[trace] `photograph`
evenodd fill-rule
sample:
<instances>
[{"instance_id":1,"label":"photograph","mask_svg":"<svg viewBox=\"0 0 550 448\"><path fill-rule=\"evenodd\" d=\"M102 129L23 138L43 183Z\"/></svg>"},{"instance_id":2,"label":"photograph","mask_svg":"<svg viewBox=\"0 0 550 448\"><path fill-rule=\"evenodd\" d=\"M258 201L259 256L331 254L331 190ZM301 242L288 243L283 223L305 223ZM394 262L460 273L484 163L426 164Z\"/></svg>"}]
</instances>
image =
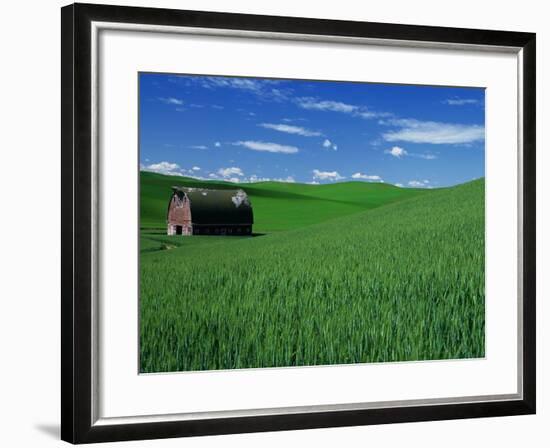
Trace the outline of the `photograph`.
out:
<instances>
[{"instance_id":1,"label":"photograph","mask_svg":"<svg viewBox=\"0 0 550 448\"><path fill-rule=\"evenodd\" d=\"M224 0L104 0L80 3L35 0L3 4L1 94L3 153L3 267L0 320L2 350L0 447L60 448L101 443L100 448L361 448L365 447L444 448L544 448L550 439L550 387L544 387L550 364L550 244L543 230L550 228L550 165L550 135L543 111L550 115L550 29L543 1L498 4L469 0L443 7L441 1L335 2ZM40 188L39 200L27 200L28 185Z\"/></svg>"},{"instance_id":2,"label":"photograph","mask_svg":"<svg viewBox=\"0 0 550 448\"><path fill-rule=\"evenodd\" d=\"M386 84L331 80L284 79L194 74L139 72L138 77L139 126L139 373L148 373L294 367L485 358L485 89L472 87Z\"/></svg>"}]
</instances>

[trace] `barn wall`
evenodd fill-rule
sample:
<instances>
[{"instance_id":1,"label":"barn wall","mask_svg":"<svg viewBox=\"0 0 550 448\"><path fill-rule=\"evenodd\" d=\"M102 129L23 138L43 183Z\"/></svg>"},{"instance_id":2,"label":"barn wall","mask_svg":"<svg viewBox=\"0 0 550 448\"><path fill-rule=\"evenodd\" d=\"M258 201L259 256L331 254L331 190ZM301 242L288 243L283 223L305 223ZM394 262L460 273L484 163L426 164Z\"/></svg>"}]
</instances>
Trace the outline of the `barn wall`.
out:
<instances>
[{"instance_id":1,"label":"barn wall","mask_svg":"<svg viewBox=\"0 0 550 448\"><path fill-rule=\"evenodd\" d=\"M167 223L167 235L174 235L178 234L178 226L181 226L181 235L192 235L192 225L190 203L189 199L185 196L181 198L174 194L171 199L168 212Z\"/></svg>"},{"instance_id":2,"label":"barn wall","mask_svg":"<svg viewBox=\"0 0 550 448\"><path fill-rule=\"evenodd\" d=\"M249 235L252 233L252 226L248 225L198 225L194 224L192 231L194 235L226 235L230 236Z\"/></svg>"}]
</instances>

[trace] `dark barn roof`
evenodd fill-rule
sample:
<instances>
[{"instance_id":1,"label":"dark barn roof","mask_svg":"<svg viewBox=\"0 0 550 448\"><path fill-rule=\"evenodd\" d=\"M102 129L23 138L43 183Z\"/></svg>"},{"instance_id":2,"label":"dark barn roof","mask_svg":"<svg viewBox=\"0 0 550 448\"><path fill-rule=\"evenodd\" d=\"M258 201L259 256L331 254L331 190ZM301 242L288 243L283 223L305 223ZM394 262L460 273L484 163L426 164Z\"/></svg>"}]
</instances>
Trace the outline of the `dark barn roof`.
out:
<instances>
[{"instance_id":1,"label":"dark barn roof","mask_svg":"<svg viewBox=\"0 0 550 448\"><path fill-rule=\"evenodd\" d=\"M238 225L249 225L253 224L253 216L252 207L248 197L245 191L241 189L231 190L219 190L202 188L180 187L173 187L174 193L183 195L185 193L191 201L191 218L193 224L202 225L217 225L221 224Z\"/></svg>"}]
</instances>

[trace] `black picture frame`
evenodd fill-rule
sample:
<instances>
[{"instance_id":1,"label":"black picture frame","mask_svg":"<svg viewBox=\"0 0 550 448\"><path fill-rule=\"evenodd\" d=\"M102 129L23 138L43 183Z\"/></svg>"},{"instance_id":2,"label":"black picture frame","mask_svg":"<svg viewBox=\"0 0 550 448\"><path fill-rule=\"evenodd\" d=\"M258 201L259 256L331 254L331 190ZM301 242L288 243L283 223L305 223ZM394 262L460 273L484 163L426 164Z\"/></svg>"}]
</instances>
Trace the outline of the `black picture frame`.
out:
<instances>
[{"instance_id":1,"label":"black picture frame","mask_svg":"<svg viewBox=\"0 0 550 448\"><path fill-rule=\"evenodd\" d=\"M536 386L535 303L536 295L535 210L536 80L536 37L534 33L466 29L285 17L82 4L74 4L62 8L61 59L62 121L62 196L61 237L62 241L61 372L61 438L67 442L80 443L302 429L515 415L536 413ZM523 134L522 171L522 252L521 280L523 291L522 311L523 395L519 400L429 405L261 416L109 425L94 425L92 419L92 275L92 227L91 93L91 25L92 21L100 21L290 33L326 36L339 36L455 44L472 44L490 47L507 46L522 50L523 106L521 112Z\"/></svg>"}]
</instances>

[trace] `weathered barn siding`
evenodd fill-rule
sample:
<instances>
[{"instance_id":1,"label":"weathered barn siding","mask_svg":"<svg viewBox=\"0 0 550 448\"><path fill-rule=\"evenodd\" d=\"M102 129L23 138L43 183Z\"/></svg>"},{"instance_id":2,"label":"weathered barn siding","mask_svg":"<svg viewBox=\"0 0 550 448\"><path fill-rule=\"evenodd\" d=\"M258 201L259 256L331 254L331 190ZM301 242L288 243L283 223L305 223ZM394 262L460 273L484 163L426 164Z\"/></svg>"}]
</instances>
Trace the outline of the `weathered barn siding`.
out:
<instances>
[{"instance_id":1,"label":"weathered barn siding","mask_svg":"<svg viewBox=\"0 0 550 448\"><path fill-rule=\"evenodd\" d=\"M192 224L190 204L189 198L184 194L179 194L175 191L170 200L168 211L168 226L167 231L168 235L192 235Z\"/></svg>"},{"instance_id":2,"label":"weathered barn siding","mask_svg":"<svg viewBox=\"0 0 550 448\"><path fill-rule=\"evenodd\" d=\"M167 235L248 235L252 234L253 217L252 206L245 190L219 190L200 188L193 188L173 187L173 193L169 202L167 217Z\"/></svg>"}]
</instances>

